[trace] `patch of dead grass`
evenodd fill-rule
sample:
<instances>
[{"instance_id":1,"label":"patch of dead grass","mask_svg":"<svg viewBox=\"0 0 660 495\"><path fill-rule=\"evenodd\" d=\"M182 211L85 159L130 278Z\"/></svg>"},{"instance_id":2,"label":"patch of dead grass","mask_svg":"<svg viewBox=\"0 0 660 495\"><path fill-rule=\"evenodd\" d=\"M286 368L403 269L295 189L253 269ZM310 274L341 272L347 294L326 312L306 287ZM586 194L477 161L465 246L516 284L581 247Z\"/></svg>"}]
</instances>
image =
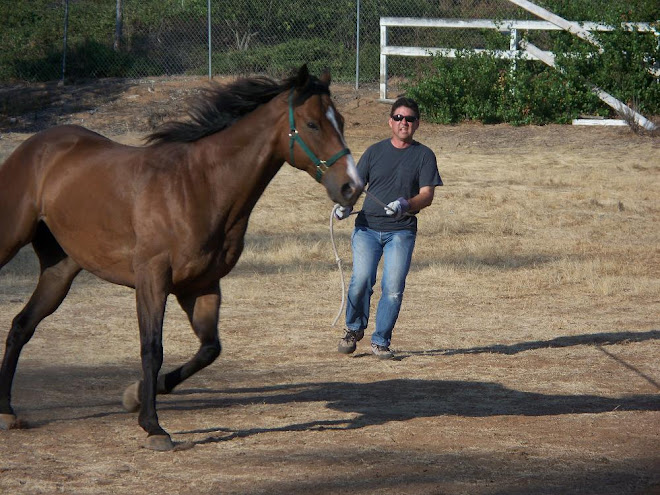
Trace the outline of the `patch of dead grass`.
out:
<instances>
[{"instance_id":1,"label":"patch of dead grass","mask_svg":"<svg viewBox=\"0 0 660 495\"><path fill-rule=\"evenodd\" d=\"M313 179L285 165L259 201L249 224L245 252L234 272L224 279L220 327L224 350L219 361L158 402L160 419L177 441L194 443L194 449L163 455L136 449L143 436L134 416L122 412L119 400L123 387L139 377L139 346L133 291L80 275L60 310L44 321L23 354L13 395L17 411L36 428L0 434L0 493L152 493L155 485L170 493L386 493L570 493L637 494L658 485L658 417L660 280L660 182L657 139L623 130L560 127L434 126L423 124L418 138L436 151L445 186L438 189L434 204L420 214L417 247L393 344L401 359L383 363L369 357L367 337L350 358L335 353L341 330L331 326L342 294L328 232L331 203ZM24 251L0 272L0 342L31 293L38 269L34 256ZM383 137L387 107L346 91L347 141L357 158L370 143ZM122 108L122 102L105 102L89 118L99 129L122 130L141 117L132 110L154 111L181 98L158 85L152 93L144 86L131 87L130 117L125 109L110 120L109 110ZM166 370L191 357L199 345L174 298L169 298L164 331ZM348 281L351 265L349 240L353 221L335 222L335 234ZM5 156L21 139L2 136L0 156ZM139 143L138 134L121 134L121 142ZM373 310L381 290L376 284Z\"/></svg>"}]
</instances>

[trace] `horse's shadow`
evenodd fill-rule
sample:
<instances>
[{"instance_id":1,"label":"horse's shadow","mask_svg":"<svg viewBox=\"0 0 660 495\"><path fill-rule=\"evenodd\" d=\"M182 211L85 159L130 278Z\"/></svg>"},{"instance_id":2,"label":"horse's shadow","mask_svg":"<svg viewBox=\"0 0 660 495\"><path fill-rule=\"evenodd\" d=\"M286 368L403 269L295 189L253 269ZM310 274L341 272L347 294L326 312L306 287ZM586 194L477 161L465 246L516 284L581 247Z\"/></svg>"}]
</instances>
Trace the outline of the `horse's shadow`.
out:
<instances>
[{"instance_id":1,"label":"horse's shadow","mask_svg":"<svg viewBox=\"0 0 660 495\"><path fill-rule=\"evenodd\" d=\"M547 416L571 414L595 414L615 411L660 411L660 394L654 393L606 397L595 395L565 395L528 392L511 389L495 382L443 380L406 379L402 378L363 383L345 381L329 382L303 382L267 386L218 389L202 388L183 388L168 396L159 397L159 411L217 410L221 421L223 409L260 404L275 405L322 404L329 409L345 414L346 418L305 421L279 426L242 429L233 429L222 427L173 432L177 434L204 434L209 435L193 443L212 443L269 432L288 431L311 431L327 429L349 430L418 418L514 416ZM431 356L459 354L493 353L512 354L535 349L576 345L596 345L611 357L620 360L603 349L602 345L660 339L660 330L645 332L622 332L560 337L552 340L527 342L505 346L499 345L467 349L419 351L401 351L404 357L418 354ZM58 408L76 410L68 419L84 419L122 414L115 404L106 399L95 404L44 404L33 409L53 410ZM128 383L135 372L123 367L88 369L70 368L66 371L56 370L64 381L70 373L83 383L89 377L106 380L110 376ZM23 372L25 382L42 380L44 374L51 376L54 371L42 368ZM79 407L97 409L95 413L79 414ZM657 381L643 376L659 389ZM37 424L50 422L42 419ZM622 362L625 367L632 368L629 364Z\"/></svg>"},{"instance_id":2,"label":"horse's shadow","mask_svg":"<svg viewBox=\"0 0 660 495\"><path fill-rule=\"evenodd\" d=\"M324 402L327 408L349 414L346 419L302 422L279 427L232 430L222 427L200 430L181 431L177 434L208 433L212 435L196 443L217 442L266 432L335 429L347 430L418 418L440 418L444 416L477 417L504 416L545 416L569 414L591 414L618 411L660 411L660 396L656 394L642 394L613 398L594 395L559 395L535 393L513 390L496 383L481 382L408 379L395 379L364 383L337 382L307 383L222 390L183 390L177 393L176 401L161 406L161 410L184 410L217 409L255 404L287 404Z\"/></svg>"},{"instance_id":3,"label":"horse's shadow","mask_svg":"<svg viewBox=\"0 0 660 495\"><path fill-rule=\"evenodd\" d=\"M279 427L232 430L220 427L212 429L187 431L178 433L216 433L196 443L217 442L266 432L287 431L307 431L327 429L354 429L417 418L427 418L449 416L474 417L505 416L547 416L569 414L594 414L615 411L660 411L660 394L638 394L613 398L594 395L569 395L545 394L513 390L497 383L486 382L407 379L394 379L367 383L339 382L305 383L222 390L181 390L173 403L163 404L162 409L189 409L220 408L253 404L283 404L325 402L327 408L350 414L348 419L302 422ZM413 355L444 355L490 353L513 354L537 349L583 345L596 345L607 355L619 360L599 346L660 339L660 330L645 332L613 332L561 337L551 340L473 348L423 351L402 351L403 358ZM658 388L658 382L642 375L650 383ZM622 362L625 367L632 368L629 364Z\"/></svg>"}]
</instances>

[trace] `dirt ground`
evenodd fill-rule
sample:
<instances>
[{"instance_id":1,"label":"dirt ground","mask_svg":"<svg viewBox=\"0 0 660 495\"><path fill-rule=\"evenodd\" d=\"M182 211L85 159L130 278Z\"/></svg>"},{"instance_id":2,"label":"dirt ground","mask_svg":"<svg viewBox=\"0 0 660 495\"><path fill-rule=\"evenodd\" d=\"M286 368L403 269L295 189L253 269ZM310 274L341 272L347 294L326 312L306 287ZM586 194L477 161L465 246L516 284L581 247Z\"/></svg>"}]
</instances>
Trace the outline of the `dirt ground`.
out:
<instances>
[{"instance_id":1,"label":"dirt ground","mask_svg":"<svg viewBox=\"0 0 660 495\"><path fill-rule=\"evenodd\" d=\"M341 326L330 326L340 300L338 274L328 240L327 219L331 204L314 181L285 165L255 209L242 261L224 281L221 320L223 353L217 362L159 401L159 418L179 447L173 452L157 453L138 447L145 437L134 415L121 408L121 394L140 374L138 335L133 291L81 274L61 308L44 321L23 353L14 385L13 405L27 428L0 432L0 493L13 494L568 494L660 494L660 138L636 135L624 128L557 126L529 127L423 124L416 138L435 149L445 184L433 206L420 215L420 239L393 345L398 358L384 362L370 357L366 338L352 357L341 356L335 350ZM170 78L127 82L110 80L72 86L45 85L0 87L0 161L33 132L61 123L78 123L127 144L135 144L161 121L180 116L204 79ZM357 158L370 143L387 136L387 106L377 101L377 88L336 85L332 93L346 120L346 139ZM27 248L0 272L0 338L4 343L11 321L30 297L39 267ZM181 310L171 300L164 329L166 370L189 358L198 346ZM343 261L350 266L349 225L336 226ZM300 197L286 203L292 183Z\"/></svg>"}]
</instances>

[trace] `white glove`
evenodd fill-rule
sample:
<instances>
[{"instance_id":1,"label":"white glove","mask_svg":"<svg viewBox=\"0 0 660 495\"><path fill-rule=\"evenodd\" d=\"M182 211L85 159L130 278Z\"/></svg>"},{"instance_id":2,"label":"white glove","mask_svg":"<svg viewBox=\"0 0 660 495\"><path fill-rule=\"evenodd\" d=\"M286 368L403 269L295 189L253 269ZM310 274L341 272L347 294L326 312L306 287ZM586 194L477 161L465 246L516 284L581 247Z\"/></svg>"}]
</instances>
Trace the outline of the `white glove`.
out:
<instances>
[{"instance_id":1,"label":"white glove","mask_svg":"<svg viewBox=\"0 0 660 495\"><path fill-rule=\"evenodd\" d=\"M401 197L395 201L391 202L384 208L387 215L389 216L393 216L396 221L400 219L410 210L410 204L405 198Z\"/></svg>"},{"instance_id":2,"label":"white glove","mask_svg":"<svg viewBox=\"0 0 660 495\"><path fill-rule=\"evenodd\" d=\"M335 204L334 214L335 218L339 220L342 220L348 217L351 213L354 207L350 206L341 206L337 204L336 206Z\"/></svg>"}]
</instances>

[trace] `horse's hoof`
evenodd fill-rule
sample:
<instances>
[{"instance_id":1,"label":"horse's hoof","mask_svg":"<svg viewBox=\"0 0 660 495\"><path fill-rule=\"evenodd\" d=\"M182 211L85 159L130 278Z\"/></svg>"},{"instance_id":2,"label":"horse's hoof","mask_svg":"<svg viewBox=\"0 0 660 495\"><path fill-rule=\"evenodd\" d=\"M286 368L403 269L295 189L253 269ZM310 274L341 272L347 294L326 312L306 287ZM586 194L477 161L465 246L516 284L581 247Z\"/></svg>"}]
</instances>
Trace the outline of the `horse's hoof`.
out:
<instances>
[{"instance_id":1,"label":"horse's hoof","mask_svg":"<svg viewBox=\"0 0 660 495\"><path fill-rule=\"evenodd\" d=\"M143 446L148 449L156 451L169 451L174 449L174 445L169 435L151 435L147 437L147 438Z\"/></svg>"},{"instance_id":2,"label":"horse's hoof","mask_svg":"<svg viewBox=\"0 0 660 495\"><path fill-rule=\"evenodd\" d=\"M135 412L139 411L141 405L141 401L139 395L139 380L126 388L123 394L122 401L123 406L127 412Z\"/></svg>"},{"instance_id":3,"label":"horse's hoof","mask_svg":"<svg viewBox=\"0 0 660 495\"><path fill-rule=\"evenodd\" d=\"M0 430L6 430L18 428L19 424L15 415L11 414L0 414Z\"/></svg>"}]
</instances>

